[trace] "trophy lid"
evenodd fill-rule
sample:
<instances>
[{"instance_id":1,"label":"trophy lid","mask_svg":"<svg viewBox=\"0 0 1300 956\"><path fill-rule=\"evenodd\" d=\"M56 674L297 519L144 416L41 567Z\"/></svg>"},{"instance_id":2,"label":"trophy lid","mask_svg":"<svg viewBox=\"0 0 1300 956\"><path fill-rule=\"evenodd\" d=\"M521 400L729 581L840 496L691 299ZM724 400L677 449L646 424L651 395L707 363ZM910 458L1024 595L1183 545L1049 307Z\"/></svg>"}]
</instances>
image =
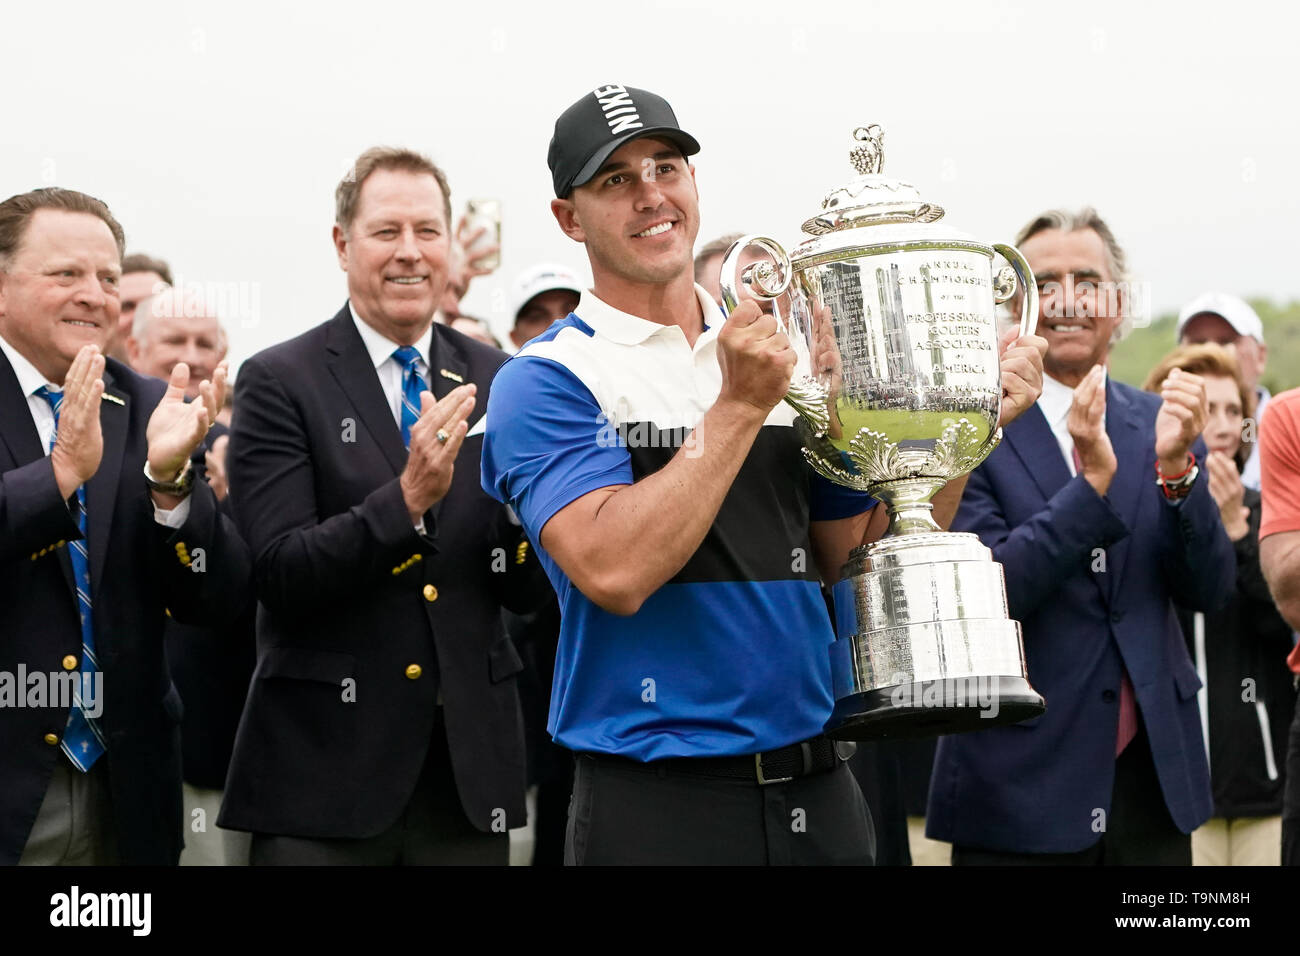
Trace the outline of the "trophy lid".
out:
<instances>
[{"instance_id":1,"label":"trophy lid","mask_svg":"<svg viewBox=\"0 0 1300 956\"><path fill-rule=\"evenodd\" d=\"M853 131L855 145L848 156L858 175L847 183L830 191L822 201L822 213L806 221L801 228L813 237L869 225L889 223L935 222L944 215L943 207L923 201L914 184L883 176L883 132L880 125L865 126Z\"/></svg>"}]
</instances>

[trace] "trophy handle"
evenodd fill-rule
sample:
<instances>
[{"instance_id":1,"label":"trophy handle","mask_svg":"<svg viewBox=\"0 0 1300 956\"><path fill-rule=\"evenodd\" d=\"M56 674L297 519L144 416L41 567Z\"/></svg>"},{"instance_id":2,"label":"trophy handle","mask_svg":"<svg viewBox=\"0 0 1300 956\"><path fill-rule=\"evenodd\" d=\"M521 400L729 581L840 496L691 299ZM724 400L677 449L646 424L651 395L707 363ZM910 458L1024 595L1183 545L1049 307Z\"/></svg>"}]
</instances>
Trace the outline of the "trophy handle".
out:
<instances>
[{"instance_id":1,"label":"trophy handle","mask_svg":"<svg viewBox=\"0 0 1300 956\"><path fill-rule=\"evenodd\" d=\"M743 236L734 242L723 257L719 282L725 312L728 316L740 305L736 280L737 265L743 250L752 245L760 247L770 255L775 263L757 262L745 267L739 280L749 288L754 296L761 299L775 300L789 288L793 275L791 260L782 246L774 240L764 236L751 234ZM805 371L797 367L784 400L810 422L817 437L825 435L829 427L829 412L827 406L827 391ZM786 317L782 316L778 303L773 302L773 315L780 331L786 335L798 354L806 356L806 345Z\"/></svg>"},{"instance_id":2,"label":"trophy handle","mask_svg":"<svg viewBox=\"0 0 1300 956\"><path fill-rule=\"evenodd\" d=\"M1020 320L1020 337L1036 333L1039 312L1036 280L1029 265L1021 253L1015 247L1004 244L994 244L992 248L1009 262L1023 291ZM997 301L1004 301L1014 293L1013 289Z\"/></svg>"},{"instance_id":3,"label":"trophy handle","mask_svg":"<svg viewBox=\"0 0 1300 956\"><path fill-rule=\"evenodd\" d=\"M771 255L776 264L758 262L747 266L740 278L741 282L750 287L752 294L761 299L775 299L786 291L792 278L792 270L790 258L781 245L774 240L764 236L751 234L743 236L731 245L725 254L721 265L720 286L725 311L728 315L736 309L739 303L736 281L736 267L741 254L749 245L757 245ZM776 309L775 316L782 332L789 334L786 323Z\"/></svg>"}]
</instances>

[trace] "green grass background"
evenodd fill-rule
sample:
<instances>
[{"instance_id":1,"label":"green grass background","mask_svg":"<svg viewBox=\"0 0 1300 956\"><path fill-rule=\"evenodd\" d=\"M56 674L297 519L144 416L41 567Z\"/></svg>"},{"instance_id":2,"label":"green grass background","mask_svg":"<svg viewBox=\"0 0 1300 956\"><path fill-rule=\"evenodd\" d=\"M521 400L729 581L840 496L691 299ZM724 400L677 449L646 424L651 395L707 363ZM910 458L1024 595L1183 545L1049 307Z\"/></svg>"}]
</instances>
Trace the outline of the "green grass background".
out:
<instances>
[{"instance_id":1,"label":"green grass background","mask_svg":"<svg viewBox=\"0 0 1300 956\"><path fill-rule=\"evenodd\" d=\"M1279 304L1263 299L1248 299L1262 320L1268 352L1266 367L1261 382L1273 394L1300 385L1300 300ZM1140 388L1149 371L1176 345L1174 335L1176 312L1159 316L1144 328L1135 328L1111 350L1110 372L1118 380Z\"/></svg>"}]
</instances>

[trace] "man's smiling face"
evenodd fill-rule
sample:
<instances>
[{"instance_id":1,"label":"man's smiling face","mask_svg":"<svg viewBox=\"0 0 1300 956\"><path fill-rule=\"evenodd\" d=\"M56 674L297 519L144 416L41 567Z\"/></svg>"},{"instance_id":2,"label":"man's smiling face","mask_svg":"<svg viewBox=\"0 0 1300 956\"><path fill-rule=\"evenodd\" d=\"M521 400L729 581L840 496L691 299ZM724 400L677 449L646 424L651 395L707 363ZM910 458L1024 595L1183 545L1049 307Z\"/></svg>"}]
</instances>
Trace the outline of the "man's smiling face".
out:
<instances>
[{"instance_id":1,"label":"man's smiling face","mask_svg":"<svg viewBox=\"0 0 1300 956\"><path fill-rule=\"evenodd\" d=\"M432 174L380 168L367 177L361 187L355 216L346 233L336 225L334 238L341 267L347 272L349 296L358 316L387 337L402 344L413 344L428 328L447 283L450 238L441 188Z\"/></svg>"},{"instance_id":2,"label":"man's smiling face","mask_svg":"<svg viewBox=\"0 0 1300 956\"><path fill-rule=\"evenodd\" d=\"M1037 232L1019 246L1036 278L1040 294L1038 332L1050 344L1044 362L1045 372L1073 388L1094 365L1105 361L1114 334L1122 319L1123 296L1118 293L1107 259L1104 239L1092 228L1069 231L1051 229Z\"/></svg>"},{"instance_id":3,"label":"man's smiling face","mask_svg":"<svg viewBox=\"0 0 1300 956\"><path fill-rule=\"evenodd\" d=\"M41 208L31 216L20 243L0 275L0 333L50 381L60 385L80 348L93 343L103 349L118 323L119 309L120 253L108 224L92 214Z\"/></svg>"},{"instance_id":4,"label":"man's smiling face","mask_svg":"<svg viewBox=\"0 0 1300 956\"><path fill-rule=\"evenodd\" d=\"M597 284L602 274L626 282L661 285L678 277L685 271L693 274L693 247L699 228L698 196L693 169L673 143L653 137L636 138L618 149L588 183L574 189L570 199L556 202L571 205L573 226L570 236L586 244Z\"/></svg>"}]
</instances>

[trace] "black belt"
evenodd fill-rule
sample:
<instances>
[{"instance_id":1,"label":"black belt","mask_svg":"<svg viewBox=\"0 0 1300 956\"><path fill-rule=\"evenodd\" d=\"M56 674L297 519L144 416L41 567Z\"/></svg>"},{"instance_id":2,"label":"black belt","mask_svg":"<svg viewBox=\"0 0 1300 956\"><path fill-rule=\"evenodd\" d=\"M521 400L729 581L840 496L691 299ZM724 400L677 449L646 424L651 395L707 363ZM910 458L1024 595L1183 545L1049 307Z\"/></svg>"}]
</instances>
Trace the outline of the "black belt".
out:
<instances>
[{"instance_id":1,"label":"black belt","mask_svg":"<svg viewBox=\"0 0 1300 956\"><path fill-rule=\"evenodd\" d=\"M608 754L590 753L586 755L603 762L615 763L620 766L653 771L664 770L680 774L749 781L764 785L788 782L800 777L831 770L852 756L857 746L851 742L831 740L823 735L779 749L750 755L721 757L674 757L645 762Z\"/></svg>"}]
</instances>

